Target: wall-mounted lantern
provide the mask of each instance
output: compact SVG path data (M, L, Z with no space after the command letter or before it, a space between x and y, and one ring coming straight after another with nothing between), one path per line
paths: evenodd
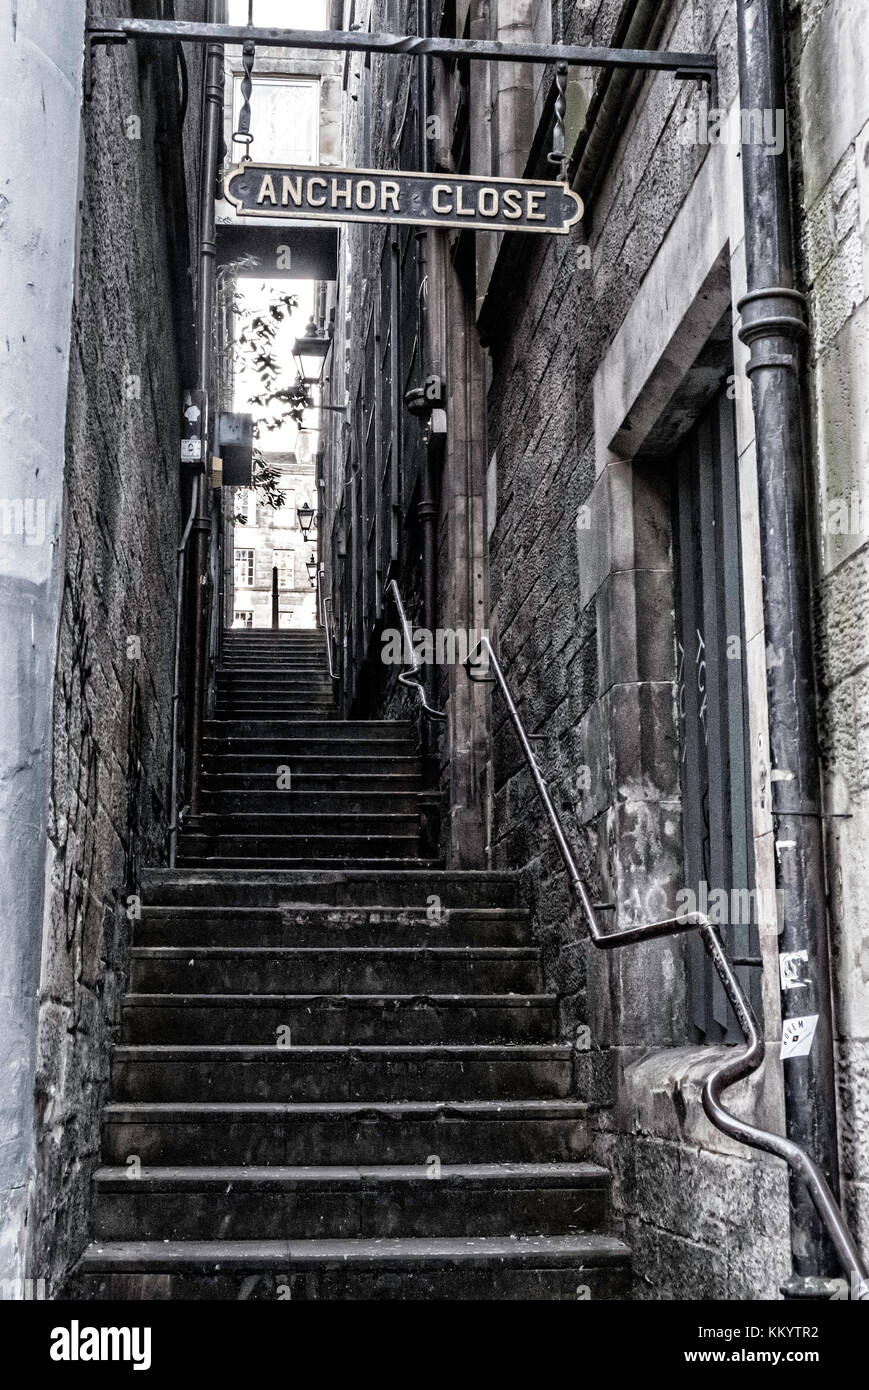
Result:
M315 587L318 569L318 563L316 557L312 554L310 558L306 563L306 568L311 582L311 586Z
M297 509L297 515L303 538L306 543L309 538L309 535L314 523L316 514L310 504L306 503Z
M300 380L307 386L317 386L321 384L331 340L330 335L320 331L312 316L303 335L294 341L293 356Z

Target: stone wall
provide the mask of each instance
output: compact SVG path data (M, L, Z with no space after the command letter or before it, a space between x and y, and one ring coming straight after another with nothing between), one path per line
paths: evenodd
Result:
M723 313L733 313L744 279L738 151L705 148L683 136L697 93L669 77L657 77L622 102L619 129L596 177L588 176L586 221L565 243L546 238L522 248L521 264L505 245L494 263L481 317L493 364L489 397L492 613L505 668L574 843L612 929L666 914L683 882L671 546L665 465L643 455L644 444ZM686 1008L686 965L679 941L626 949L607 959L587 946L524 765L496 701L493 855L497 866L522 866L550 980L562 995L564 1035L578 1040L583 1095L598 1106L595 1148L614 1175L614 1206L635 1252L638 1298L772 1298L788 1268L786 1185L782 1168L725 1141L703 1118L699 1089L716 1051L691 1043ZM748 681L753 738L765 739L762 619L750 400L745 390L736 400L742 493ZM719 53L719 106L727 109L736 97L735 4L693 1L656 8L657 46ZM611 41L617 21L645 7L616 4L575 6L565 37L579 43ZM773 1057L778 1050L776 922L762 920L764 1024ZM772 1061L760 1081L737 1101L771 1129L783 1127L780 1074ZM752 766L758 886L772 881L771 840L763 809L761 768ZM733 341L737 373L743 357Z
M99 1155L99 1119L126 976L130 926L127 908L141 865L165 863L170 763L176 548L182 524L179 448L182 392L189 387L193 264L183 234L195 209L201 79L200 55L188 49L190 100L182 147L179 143L174 59L133 46L97 51L95 99L85 107L78 256L66 432L61 615L54 697L52 775L36 1089L37 1167L32 1206L33 1273L56 1290L85 1242L89 1178ZM202 18L198 3L175 4L176 18ZM185 210L183 176L172 175L183 157L189 203Z
M869 1243L869 879L864 859L869 829L869 405L866 384L869 379L869 93L865 78L867 41L865 6L854 0L791 0L792 82L798 111L801 165L801 271L809 297L812 329L809 371L811 390L816 533L818 675L822 693L822 735L827 785L827 825L843 1187L847 1208L864 1249Z

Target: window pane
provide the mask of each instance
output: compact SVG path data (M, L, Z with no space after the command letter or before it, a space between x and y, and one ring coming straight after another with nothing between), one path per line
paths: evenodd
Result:
M290 550L275 550L274 555L274 563L278 570L278 581L280 589L293 589L295 580L294 552Z
M290 27L310 29L321 29L327 27L326 17L328 0L254 0L253 20L255 25L263 27ZM228 23L235 25L245 25L248 21L248 0L229 0Z
M236 549L234 559L234 576L236 588L241 587L252 587L254 582L254 549Z
M315 163L319 155L319 82L315 80L275 77L254 78L251 102L251 131L254 137L251 157L260 162L301 163ZM234 129L237 129L242 100L240 75L236 75L234 83Z

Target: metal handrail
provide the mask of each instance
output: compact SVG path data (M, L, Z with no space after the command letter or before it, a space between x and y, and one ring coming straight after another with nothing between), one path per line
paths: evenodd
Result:
M419 664L413 664L407 672L403 672L398 675L398 682L415 691L420 701L422 711L429 719L439 722L446 722L447 715L429 704L424 685L423 667ZM412 634L397 583L394 578L387 587L387 595L391 596L395 604L401 627L405 653L414 652Z
M601 926L586 885L571 850L545 778L538 765L517 708L488 638L483 637L464 662L469 679L498 684L548 819L574 893L582 909L593 944L601 950L698 930L747 1042L744 1051L715 1067L708 1077L702 1091L702 1104L707 1117L719 1130L738 1141L781 1158L802 1179L831 1240L856 1299L869 1302L869 1271L822 1170L801 1148L786 1137L770 1133L739 1119L721 1104L722 1091L760 1069L765 1055L765 1042L748 999L739 982L716 927L704 914L694 913L607 934ZM485 650L494 680L474 674L477 655Z
M327 649L328 668L330 677L334 682L339 679L334 663L333 650L333 634L332 629L333 617L330 611L328 622L325 611L326 607L332 608L333 602L331 595L324 598L322 590L322 574L318 567L316 583L318 604L318 616L320 624L325 630Z

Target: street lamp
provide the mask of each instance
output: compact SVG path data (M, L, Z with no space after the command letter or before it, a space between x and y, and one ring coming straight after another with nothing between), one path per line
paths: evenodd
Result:
M304 540L306 543L315 520L315 513L313 508L308 503L304 503L301 507L297 508L297 516Z
M293 348L293 355L300 380L307 386L320 386L325 367L325 362L331 343L329 335L319 329L312 316L306 328L303 336L296 339Z
M306 563L306 568L311 582L311 586L315 587L318 568L318 563L316 557L312 554L310 558Z

